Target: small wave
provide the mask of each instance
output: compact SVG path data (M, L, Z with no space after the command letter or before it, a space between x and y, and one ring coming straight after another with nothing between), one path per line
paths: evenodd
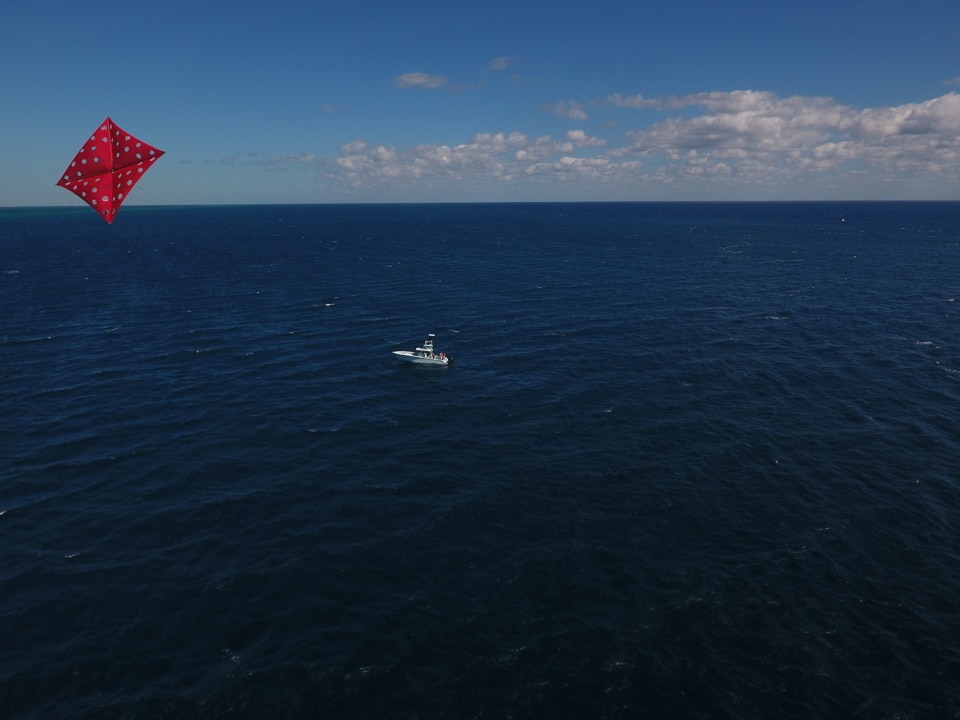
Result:
M53 340L57 336L42 336L26 338L17 342L28 343L49 341Z

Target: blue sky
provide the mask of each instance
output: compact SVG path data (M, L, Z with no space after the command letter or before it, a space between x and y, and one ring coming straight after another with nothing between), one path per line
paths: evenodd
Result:
M854 199L960 199L960 3L934 0L854 2L809 0L805 3L601 0L553 5L523 0L472 3L366 0L339 5L311 0L203 0L101 4L35 0L5 6L0 24L0 148L0 205L78 205L81 201L54 184L75 153L107 114L121 127L167 152L131 194L130 204L499 201Z

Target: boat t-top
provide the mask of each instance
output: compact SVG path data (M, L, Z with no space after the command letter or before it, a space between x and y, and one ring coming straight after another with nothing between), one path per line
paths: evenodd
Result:
M435 334L431 333L423 343L413 351L405 350L393 351L393 354L399 359L408 362L433 365L448 365L453 363L453 358L446 355L446 353L436 353L434 349L434 342Z

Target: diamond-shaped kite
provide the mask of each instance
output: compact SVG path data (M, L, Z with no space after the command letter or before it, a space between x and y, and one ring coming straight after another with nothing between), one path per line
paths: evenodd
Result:
M152 165L164 152L123 131L108 116L81 149L67 168L57 184L73 192L101 214L108 223L112 223L122 204L134 186Z

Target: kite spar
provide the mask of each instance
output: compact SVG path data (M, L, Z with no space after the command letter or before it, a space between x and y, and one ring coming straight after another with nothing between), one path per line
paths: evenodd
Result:
M118 211L134 186L164 152L127 133L107 117L81 149L56 184L71 191L100 213L108 223L112 224Z

